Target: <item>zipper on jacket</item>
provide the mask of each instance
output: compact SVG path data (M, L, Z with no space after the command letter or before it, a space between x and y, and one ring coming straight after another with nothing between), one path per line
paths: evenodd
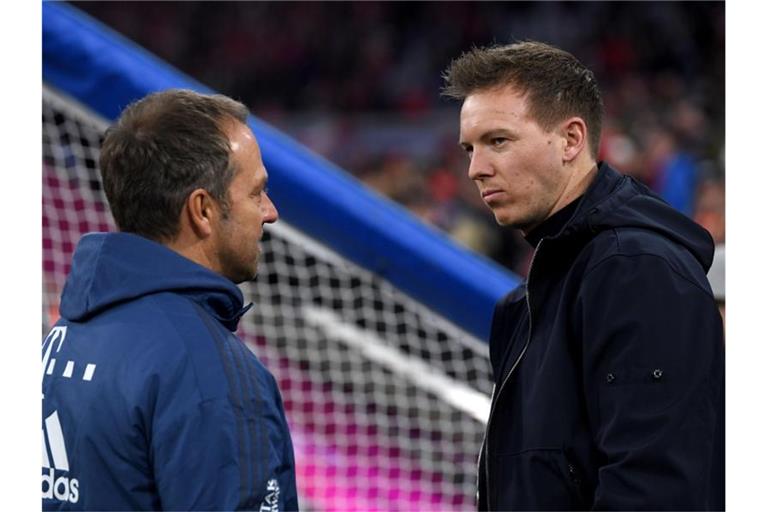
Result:
M510 377L514 372L526 352L531 340L533 323L529 292L533 266L536 256L544 239L540 240L535 249L529 266L528 277L525 294L529 320L529 330L527 340L514 364L502 381L502 385L498 387L498 391L494 385L494 392L492 396L492 404L483 442L483 450L485 454L486 494L486 500L490 510L490 483L489 472L488 449L488 439L493 415L498 401L493 399L499 396ZM478 474L480 470L480 458L478 458Z

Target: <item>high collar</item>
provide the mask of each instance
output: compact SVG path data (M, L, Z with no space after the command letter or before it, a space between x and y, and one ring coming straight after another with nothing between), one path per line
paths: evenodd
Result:
M161 292L172 292L186 296L196 302L229 329L234 331L240 318L251 306L244 307L242 294L236 285L224 277L184 257L163 245L142 237L128 233L91 233L82 237L74 253L72 267L63 290L60 311L63 317L75 321L81 321L118 303Z
M536 247L542 239L557 236L568 223L576 211L583 196L580 196L556 212L525 236L525 240L533 247Z
M559 242L578 243L579 239L583 241L589 240L599 232L619 228L635 228L651 230L684 246L693 254L706 271L711 265L714 248L712 238L706 230L670 206L662 199L648 188L631 177L620 174L603 162L599 162L596 176L579 202L573 214L558 233L550 238Z

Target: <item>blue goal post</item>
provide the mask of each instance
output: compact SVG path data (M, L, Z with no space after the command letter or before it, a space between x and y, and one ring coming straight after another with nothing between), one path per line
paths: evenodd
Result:
M440 232L424 224L400 206L368 190L339 168L252 115L248 121L260 144L264 162L270 174L270 194L284 219L299 230L329 246L348 259L382 277L415 299L480 339L487 340L495 302L521 283L520 278L493 262L461 247ZM42 8L43 81L71 97L109 120L114 120L125 106L149 93L170 88L188 88L204 93L214 92L73 7L62 2L44 2Z

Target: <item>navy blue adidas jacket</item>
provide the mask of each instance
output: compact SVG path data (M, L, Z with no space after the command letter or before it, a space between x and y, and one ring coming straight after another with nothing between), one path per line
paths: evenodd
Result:
M597 176L568 222L556 235L543 238L537 246L526 286L509 294L495 309L489 350L496 383L479 469L479 508L495 510L722 510L724 506L724 329L706 277L714 253L710 234L660 200L645 187L601 164Z
M245 309L240 290L225 278L152 241L126 233L88 234L80 240L62 296L60 310L62 317L43 342L43 458L42 481L44 510L240 510L281 511L298 509L292 444L275 379L233 333Z

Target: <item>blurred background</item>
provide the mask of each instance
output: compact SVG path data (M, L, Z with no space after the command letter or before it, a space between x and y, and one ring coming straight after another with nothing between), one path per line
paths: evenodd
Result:
M570 51L596 72L607 110L599 158L644 182L706 228L720 245L717 276L710 275L717 296L724 300L725 185L724 174L724 2L381 3L374 2L74 2L75 6L209 87L243 101L257 115L336 164L381 195L397 203L462 244L525 277L532 251L515 230L499 228L466 175L468 161L458 146L459 103L441 99L442 72L454 58L470 47L526 39L544 40ZM293 438L300 500L303 510L475 510L477 454L484 435L492 384L486 343L401 291L373 266L353 266L319 241L282 221L268 230L259 278L241 287L246 301L256 304L237 332L278 380ZM44 310L49 326L58 316L58 300L77 240L85 232L115 229L98 178L98 147L106 124L79 107L77 101L43 89L43 230ZM61 63L83 63L71 29L65 32ZM107 74L104 83L119 87L121 76ZM450 299L463 305L469 302L459 290ZM456 274L471 275L469 267L458 264ZM78 86L88 82L81 73L74 78ZM85 104L100 95L87 90ZM95 92L110 96L111 86ZM47 3L50 11L63 5Z
M725 3L721 2L124 2L73 2L73 4L208 86L243 101L254 114L277 127L461 243L525 277L532 250L515 230L498 227L466 175L467 159L457 146L459 104L440 98L441 74L451 60L470 47L526 39L543 40L570 51L595 72L607 107L599 158L649 185L673 205L709 230L717 244L725 243L724 112Z

